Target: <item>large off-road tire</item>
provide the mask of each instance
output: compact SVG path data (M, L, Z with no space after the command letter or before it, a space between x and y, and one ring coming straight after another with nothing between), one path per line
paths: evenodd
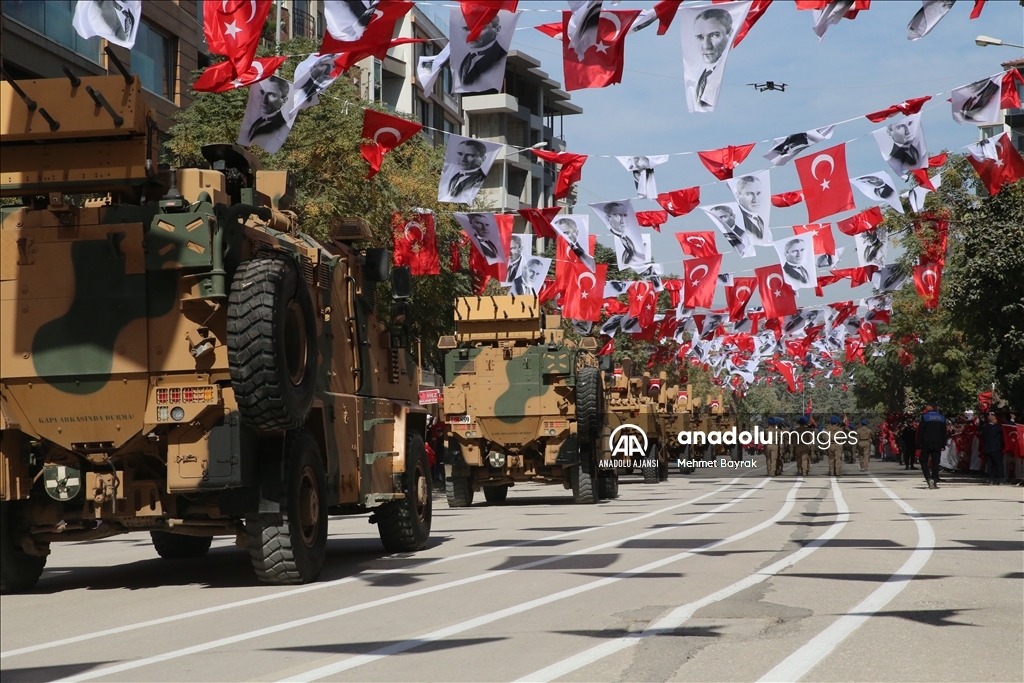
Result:
M14 507L17 502L0 502L0 592L5 594L24 591L32 588L38 581L43 571L46 561L46 556L27 555L19 544L17 530L15 526L16 519Z
M600 369L595 367L583 367L578 370L576 381L576 408L577 430L578 439L581 447L585 447L592 441L596 440L599 436L602 428L601 424L602 412L601 407L602 389Z
M453 476L446 479L446 495L448 506L451 508L468 507L472 505L474 494L470 478L465 476Z
M256 257L242 264L233 278L228 306L227 337L229 367L236 401L241 415L247 425L257 429L278 430L297 429L304 424L312 404L317 368L316 325L310 292L293 259L285 255Z
M493 504L498 504L504 502L507 498L510 485L506 484L483 487L484 496L487 502Z
M574 501L578 504L593 504L598 501L597 480L597 469L591 449L581 448L580 461L579 465L572 467L570 473L570 478Z
M429 539L432 514L432 499L430 470L422 435L410 432L407 437L405 470L402 491L405 495L404 499L388 502L375 511L379 535L387 552L410 552L425 549Z
M659 481L667 481L669 477L669 464L667 460L665 461L659 461L658 468L658 473Z
M645 484L657 484L659 481L659 468L657 462L657 443L651 442L645 455L645 460L655 460L654 466L646 466L642 468L643 479Z
M193 559L205 556L211 547L213 537L205 536L191 536L160 531L150 531L151 537L155 550L161 558L169 560Z
M599 472L599 495L601 499L608 500L617 498L619 494L619 483L617 471L613 470Z
M307 430L295 430L286 436L283 485L280 514L261 514L247 517L245 522L250 558L257 576L262 582L272 584L300 584L315 581L324 565L327 535L326 477L318 446Z

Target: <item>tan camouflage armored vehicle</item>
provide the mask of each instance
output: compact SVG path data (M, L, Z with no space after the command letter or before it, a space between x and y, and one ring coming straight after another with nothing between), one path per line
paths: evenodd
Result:
M667 386L667 374L663 371L660 374L657 414L661 439L659 454L659 460L663 460L670 465L687 454L687 447L679 444L678 435L681 431L689 431L693 428L692 409L689 399L690 387L682 389L677 385ZM681 468L682 473L692 473L692 468Z
M471 506L475 491L482 489L488 503L504 502L511 485L528 481L559 484L571 489L576 503L590 503L617 496L617 478L613 470L598 471L596 442L601 431L603 389L600 370L592 349L597 347L594 338L583 338L583 349L565 340L559 315L542 315L536 296L490 296L460 298L456 302L457 335L440 338L439 347L448 350L445 360L444 412L448 430L444 457L449 507Z
M156 551L164 558L198 557L207 552L213 536L230 535L247 547L259 579L272 584L315 581L324 563L328 515L371 512L385 547L393 552L425 548L431 523L423 414L416 409L419 369L405 348L404 328L388 329L375 316L377 283L388 279L389 253L355 246L370 236L364 220L338 221L325 244L301 233L289 206L293 193L288 172L261 170L255 158L232 145L211 145L202 150L211 167L156 172L157 137L137 79L123 76L3 82L0 91L0 193L22 204L3 207L0 235L0 505L2 509L2 586L5 591L27 590L38 581L52 542L92 540L132 531L150 531ZM409 272L396 268L391 277L394 294L408 296ZM402 319L404 301L395 301L392 319Z
M646 484L655 484L668 478L668 452L662 430L663 422L659 414L663 380L651 378L649 372L639 376L631 376L632 364L631 359L624 359L622 363L616 365L606 383L605 406L605 430L601 438L602 460L614 463L620 473L631 473L635 470L640 470Z
M730 405L724 401L724 391L719 391L718 395L708 394L703 404L699 399L692 399L691 404L693 411L693 417L694 431L700 431L706 434L713 432L726 432L738 425L735 413ZM697 446L692 449L694 458L709 457L720 457L724 456L739 460L741 451L740 445L716 444L710 444L705 447Z

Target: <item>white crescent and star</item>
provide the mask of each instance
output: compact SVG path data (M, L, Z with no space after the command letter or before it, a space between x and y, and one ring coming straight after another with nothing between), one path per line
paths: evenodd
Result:
M617 41L622 31L621 19L612 11L603 11L599 14L600 19L604 19L609 21L615 25L615 34L609 39L613 43ZM602 42L599 38L594 48L599 52L606 53L610 46Z
M817 167L820 163L827 162L830 168L828 176L831 177L835 167L834 160L829 154L820 154L813 159L810 169L814 179L818 181L817 171ZM829 181L826 179L822 179L821 185L823 190L829 189Z
M581 291L585 289L584 294L589 291L594 289L596 285L596 279L593 273L586 271L579 274L577 280L577 285L580 287ZM582 282L585 278L590 278L590 286L585 288L583 287Z
M405 238L410 241L417 242L421 241L423 234L422 227L418 221L410 221L405 225L404 232ZM410 237L410 229L415 229L419 237L414 238Z
M389 133L393 135L397 145L401 140L401 133L396 129L392 127L382 127L375 132L373 138L374 142L379 142L379 137L385 133Z
M703 279L707 275L708 271L708 266L704 264L700 264L691 271L691 283L697 283L699 279ZM703 268L703 273L698 279L697 273L702 270Z
M701 247L705 246L705 239L701 236L691 236L686 238L686 241L691 244Z
M784 285L783 279L781 275L777 273L773 273L768 276L765 284L767 285L769 290L772 290L772 283L773 279L779 279L780 285ZM781 296L781 290L774 290L775 295L776 297Z
M922 282L927 285L927 290L930 292L934 290L935 283L937 280L937 275L935 270L929 268L924 271L922 275ZM931 275L931 283L928 285L929 277Z
M747 299L752 295L752 291L750 287L744 285L735 289L734 293L737 299L741 299L741 292L747 292Z

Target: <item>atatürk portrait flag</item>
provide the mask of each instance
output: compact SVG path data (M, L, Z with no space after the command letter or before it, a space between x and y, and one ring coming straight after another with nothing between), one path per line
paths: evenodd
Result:
M808 222L815 222L822 218L855 208L852 190L848 175L845 153L845 143L796 159L795 163L808 211Z
M117 45L130 49L134 46L141 16L141 0L79 0L75 8L72 24L77 33L83 38L99 37ZM23 4L38 5L42 3L37 0ZM263 21L260 19L258 28L262 28ZM253 15L259 14L254 6ZM269 5L271 0L264 0ZM246 7L251 3L245 2ZM62 3L67 7L68 3Z

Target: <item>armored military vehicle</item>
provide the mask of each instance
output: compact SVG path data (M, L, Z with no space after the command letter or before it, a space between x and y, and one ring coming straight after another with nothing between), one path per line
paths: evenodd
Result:
M448 350L445 359L444 413L448 429L444 459L449 507L471 506L475 491L482 489L488 503L504 502L511 486L526 481L559 484L571 489L576 503L591 503L618 495L615 470L598 470L596 442L601 431L603 387L601 375L595 355L596 340L584 337L579 347L565 339L559 315L543 315L536 296L483 296L457 299L455 311L457 335L442 337L438 347Z
M247 548L259 579L273 584L315 581L324 563L328 516L369 512L388 551L411 551L425 547L432 521L422 415L416 407L419 369L407 350L404 326L386 327L375 315L377 283L392 279L392 320L401 322L411 286L408 270L389 271L388 251L358 248L371 234L362 219L338 220L323 244L299 231L289 172L262 170L256 158L234 145L205 146L208 167L157 171L158 140L138 81L124 69L123 75L5 82L0 90L0 194L21 199L21 205L2 207L0 286L0 492L3 591L24 590L37 583L52 542L92 540L133 531L150 531L157 554L168 559L205 555L213 536L230 535Z
M637 469L642 472L645 484L655 484L668 478L668 454L662 429L663 423L659 415L659 404L662 394L662 380L651 378L649 373L631 377L632 363L628 358L615 365L606 382L605 411L605 428L601 442L603 459L616 463L619 473L631 473Z
M689 399L690 391L689 385L683 390L677 385L667 385L667 374L663 371L660 376L657 411L657 417L659 424L659 433L661 437L659 459L666 461L666 468L679 459L687 456L689 448L679 443L678 436L680 432L689 431L693 428L692 407ZM692 473L692 468L682 467L681 473Z

